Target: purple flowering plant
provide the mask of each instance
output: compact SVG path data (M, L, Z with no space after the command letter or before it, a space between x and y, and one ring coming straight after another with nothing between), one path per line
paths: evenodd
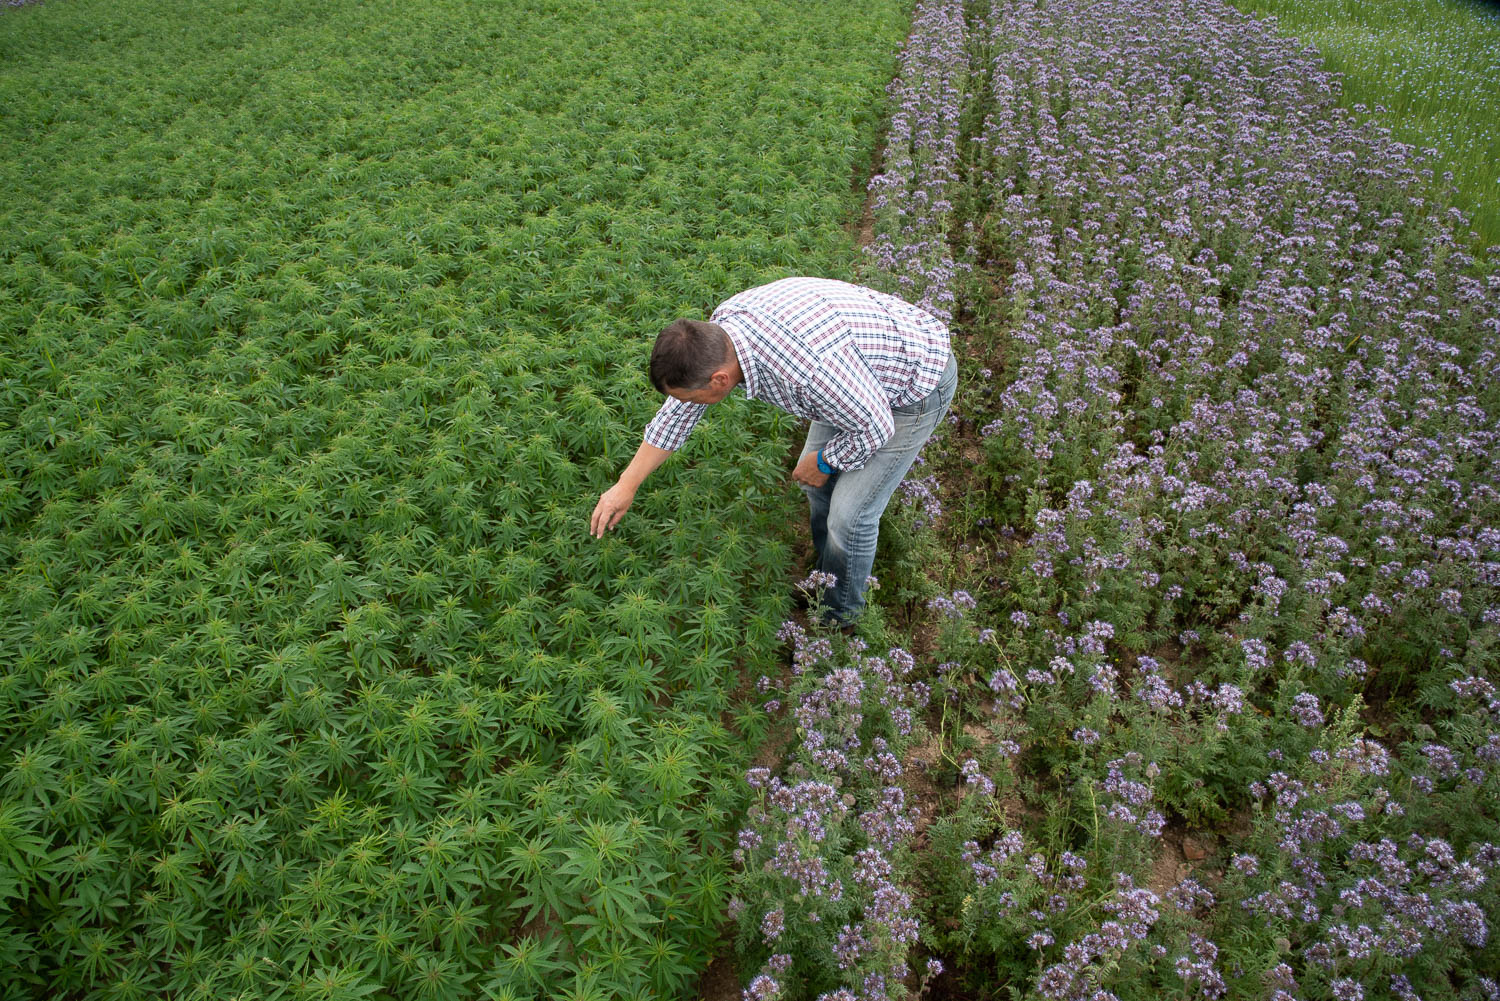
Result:
M1496 828L1467 825L1463 819L1495 814L1497 792L1488 740L1464 753L1434 755L1437 765L1402 770L1395 754L1364 732L1357 701L1318 727L1317 743L1299 755L1281 755L1263 779L1252 783L1251 830L1226 872L1219 893L1231 908L1216 916L1219 924L1234 933L1244 964L1235 970L1235 981L1249 988L1276 966L1299 971L1299 988L1309 996L1348 996L1357 986L1384 987L1398 974L1430 991L1456 990L1464 997L1483 993L1476 971L1491 968L1496 953L1489 922L1500 906L1494 875L1500 859ZM1487 774L1464 785L1465 804L1434 789L1433 771L1456 782L1467 767ZM1409 758L1439 746L1409 747Z
M883 655L870 655L863 640L823 637L789 621L781 633L792 644L794 679L787 694L797 739L781 775L757 766L745 777L754 794L733 854L737 875L731 911L738 919L740 954L759 969L745 996L772 991L785 998L837 996L840 990L871 998L901 997L919 927L915 900L905 878L918 810L909 804L902 783L902 753L918 728L917 715L926 702L926 687L912 680L915 661L907 651L895 647Z
M892 110L880 171L868 183L875 233L869 249L875 281L939 317L949 320L955 299L954 280L965 264L956 261L947 233L955 215L954 198L958 191L961 122L970 75L970 59L965 28L965 4L960 0L923 0L914 7L911 32L902 52L898 74L887 89Z

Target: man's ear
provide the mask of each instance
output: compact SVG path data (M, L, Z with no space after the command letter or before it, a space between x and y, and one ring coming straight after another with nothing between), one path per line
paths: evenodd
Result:
M722 389L729 384L731 377L730 373L727 368L721 368L712 373L710 379L710 385L716 390Z

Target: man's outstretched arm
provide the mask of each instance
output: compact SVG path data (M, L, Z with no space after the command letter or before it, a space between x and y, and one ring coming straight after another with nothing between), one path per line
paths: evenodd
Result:
M591 518L590 534L601 539L606 530L612 530L631 505L638 488L647 477L673 454L671 450L660 448L643 441L632 460L621 474L616 484L601 495Z

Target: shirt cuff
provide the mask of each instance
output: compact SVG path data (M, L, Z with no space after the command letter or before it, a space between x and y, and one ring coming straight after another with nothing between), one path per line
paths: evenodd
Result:
M848 432L843 432L832 439L822 450L824 461L839 471L852 471L860 469L867 463L876 449L871 447L869 442L856 437Z

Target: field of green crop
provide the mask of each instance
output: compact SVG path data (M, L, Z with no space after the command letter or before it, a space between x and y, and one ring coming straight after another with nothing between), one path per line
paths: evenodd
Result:
M868 162L907 13L893 0L828 9L796 0L304 2L61 0L0 15L0 723L0 998L577 998L682 996L716 949L750 736L762 717L733 698L742 676L776 658L774 635L787 607L785 530L801 504L782 467L786 426L764 410L730 402L649 487L617 534L592 541L586 519L658 404L642 369L653 335L675 315L700 316L738 289L797 272L852 277L851 178Z

